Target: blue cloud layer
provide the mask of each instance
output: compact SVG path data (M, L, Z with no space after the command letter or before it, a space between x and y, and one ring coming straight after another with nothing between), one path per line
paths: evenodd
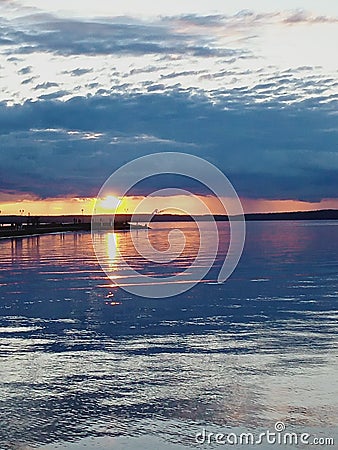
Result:
M0 137L0 191L22 190L43 197L65 195L90 196L95 195L106 178L122 164L136 157L158 151L182 151L203 157L216 164L230 179L241 196L252 198L287 199L318 201L323 198L336 198L338 190L338 155L337 140L338 136L337 115L333 104L317 107L309 101L294 106L284 107L238 103L235 107L224 100L214 104L205 97L178 92L169 94L150 94L84 98L78 97L66 102L55 101L31 102L9 108L4 105L0 107L1 132ZM148 187L142 186L136 193L147 192ZM191 183L187 181L183 187L191 187Z
M159 18L148 21L127 17L118 17L87 20L59 18L49 14L33 14L13 19L0 17L0 53L5 61L0 66L0 81L3 85L0 107L0 191L28 193L42 197L66 196L95 196L105 179L122 164L138 156L160 151L183 151L203 157L220 167L233 183L240 195L250 198L287 199L318 201L323 198L336 198L338 190L337 117L336 72L327 72L314 64L286 67L271 66L260 56L261 28L275 26L285 29L321 24L329 27L338 21L334 18L314 15L304 12L258 14L251 11L242 11L232 16L220 15L199 16L194 14ZM159 180L136 187L134 193L147 193ZM191 188L196 192L204 192L202 188L186 180L181 187ZM41 60L48 67L39 67Z

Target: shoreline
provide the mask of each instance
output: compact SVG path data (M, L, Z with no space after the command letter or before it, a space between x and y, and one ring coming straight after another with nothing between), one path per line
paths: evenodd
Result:
M0 220L0 239L10 239L22 237L37 236L45 234L82 231L91 231L93 223L91 215L71 216L46 216L36 217L10 216L1 215ZM245 222L258 221L338 221L338 210L321 210L274 213L262 213L244 214ZM115 222L111 215L104 215L98 216L100 221L94 222L94 231L127 231L150 228L147 224L142 225L142 222L147 223L150 215L140 214L135 217L130 214L120 214L115 216ZM152 222L179 222L194 221L193 217L186 215L164 214L157 214L152 217ZM203 215L199 215L194 218L199 222L206 222L212 220L218 222L229 221L229 217L225 215L215 215L211 216ZM232 216L231 219L237 221L240 217Z
M0 239L7 239L24 237L37 236L45 234L49 234L66 232L83 231L90 231L90 224L85 223L81 224L71 224L47 225L36 227L25 227L21 229L15 229L8 227L4 227L0 228ZM3 229L5 228L11 228L9 229Z
M48 225L43 225L36 227L25 227L21 229L15 229L8 227L4 227L0 228L0 239L9 239L25 237L36 236L47 234L61 233L83 231L92 231L91 223L85 222L86 223L68 224ZM98 232L103 231L129 231L133 229L148 229L147 226L125 223L119 223L112 227L103 227L100 229L94 230Z
M40 220L38 225L33 224L29 225L38 227L67 225L68 226L90 224L94 216L97 217L97 226L100 227L99 223L102 222L103 226L107 225L111 226L111 222L115 221L115 226L129 228L124 225L131 222L134 224L138 222L143 223L154 222L169 222L192 221L196 219L199 221L208 221L212 220L219 221L228 221L228 216L224 214L202 215L198 214L194 215L194 218L189 215L183 214L174 214L166 213L150 215L141 213L137 214L126 214L119 213L115 214L102 214L93 216L89 214L81 215L44 215L32 217L0 214L0 224L9 224L13 223L20 224L27 223L27 219L31 221L35 219ZM338 209L324 209L322 210L299 211L285 212L245 213L244 216L246 221L297 220L338 220ZM236 220L236 216L231 216L231 219Z

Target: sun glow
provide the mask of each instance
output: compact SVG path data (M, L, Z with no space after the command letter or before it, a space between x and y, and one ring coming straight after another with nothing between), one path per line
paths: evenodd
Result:
M27 197L19 200L13 196L7 197L0 194L0 216L15 215L48 216L46 215L56 216L69 215L88 216L93 214L132 214L144 198L141 196L134 196L121 198L112 194L102 199L88 198L58 198L38 199ZM319 202L315 203L304 202L292 200L277 200L255 199L241 198L245 213L264 212L301 211L323 209L338 209L338 199L324 199ZM200 214L204 212L191 204L191 198L187 196L174 196L170 198L166 198L164 202L162 197L154 197L147 204L147 209L138 212L151 213L155 210L162 212L164 205L166 208L164 213L171 214L187 213ZM224 214L224 210L220 206L220 202L213 197L203 197L202 195L201 200L204 201L212 213L217 214Z
M108 211L114 212L117 210L120 205L121 201L121 199L117 197L112 195L109 195L103 199L98 201L96 208L107 210L106 212L110 212Z

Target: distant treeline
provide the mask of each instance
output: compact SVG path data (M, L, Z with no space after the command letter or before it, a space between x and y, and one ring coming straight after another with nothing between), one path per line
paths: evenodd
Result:
M245 214L245 220L250 221L262 221L285 220L338 220L338 210L323 210L299 212L287 212L265 213L259 213ZM160 214L153 217L152 221L157 222L189 221L195 220L190 215L186 215ZM217 221L228 221L228 215L213 215L214 219ZM195 219L202 221L209 221L213 216L203 215L198 215ZM141 216L137 218L141 221L142 217Z
M338 220L338 210L329 209L329 210L306 211L302 212L293 212L271 213L262 213L246 214L245 216L246 220L252 221L256 220Z
M298 212L259 213L245 214L245 220L250 221L297 220L338 220L338 210L329 209L327 210L322 210ZM90 215L65 215L61 216L39 216L39 223L52 224L59 224L74 223L74 220L84 223L88 223L92 220ZM162 214L153 215L152 222L177 222L190 221L194 220L190 215ZM0 218L0 223L5 224L13 222L27 222L27 217L14 215L8 216L2 215ZM131 214L117 214L114 221L119 222L131 221L132 217ZM137 217L133 217L133 222L148 222L150 215L138 214ZM198 215L194 217L199 221L210 221L213 216L204 215ZM228 215L214 215L213 217L217 221L228 221ZM102 215L103 218L111 216L109 215Z

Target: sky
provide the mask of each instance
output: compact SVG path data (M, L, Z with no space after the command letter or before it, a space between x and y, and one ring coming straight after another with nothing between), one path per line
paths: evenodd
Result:
M173 151L185 152L205 158L223 171L239 194L246 212L338 208L337 81L338 3L331 0L271 0L147 1L110 1L80 2L73 0L28 0L0 1L0 210L2 214L13 214L23 210L32 214L90 213L101 186L117 168L136 157L158 152ZM130 209L148 190L138 189L123 210ZM172 203L185 206L181 197Z

